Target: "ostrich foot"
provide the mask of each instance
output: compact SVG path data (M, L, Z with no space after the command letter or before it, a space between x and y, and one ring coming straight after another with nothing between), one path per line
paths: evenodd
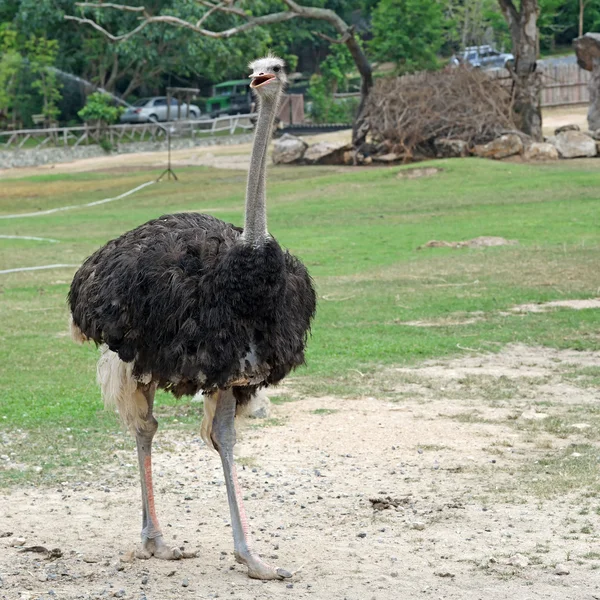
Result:
M178 547L168 548L164 541L163 536L159 534L159 536L152 538L143 537L142 546L136 553L136 557L140 559L148 559L153 556L156 558L164 560L177 560L184 558L184 554Z
M274 567L266 563L259 557L253 553L246 556L243 556L236 552L235 556L237 563L245 564L248 568L248 576L251 578L263 580L279 580L292 577L292 573L284 569L280 568Z

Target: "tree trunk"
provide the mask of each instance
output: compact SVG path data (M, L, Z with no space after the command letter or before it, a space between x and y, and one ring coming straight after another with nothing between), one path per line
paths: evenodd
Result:
M353 34L349 36L346 44L353 58L361 77L361 97L358 109L354 120L352 132L352 145L357 150L365 143L369 128L366 119L365 109L370 92L373 86L372 69L368 60Z
M579 33L579 37L583 36L583 26L584 18L585 0L579 0L579 30L578 28Z
M511 34L513 51L515 58L514 65L509 69L513 82L513 115L517 128L538 141L542 141L541 92L541 78L536 69L538 32L537 27L538 4L537 0L521 0L519 11L515 6L512 0L499 0L500 6L509 26Z

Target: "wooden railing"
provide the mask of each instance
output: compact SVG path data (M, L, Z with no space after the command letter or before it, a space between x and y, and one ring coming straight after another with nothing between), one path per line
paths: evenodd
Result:
M211 136L221 132L227 132L232 136L236 130L251 130L253 126L251 119L257 115L254 113L241 115L224 116L213 119L182 120L160 123L123 124L100 127L94 127L87 125L75 127L59 127L0 131L0 149L21 149L27 144L27 148L42 148L46 146L73 147L98 143L103 139L112 144L164 140L169 132L172 138L189 137L193 138Z

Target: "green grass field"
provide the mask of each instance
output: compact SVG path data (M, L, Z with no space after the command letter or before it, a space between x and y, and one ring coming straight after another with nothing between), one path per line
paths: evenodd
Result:
M271 169L269 184L269 229L281 243L303 258L315 279L319 296L318 314L308 352L308 366L293 375L291 389L295 395L332 393L349 397L367 394L399 400L386 383L390 366L472 351L495 351L512 342L576 349L600 348L600 311L560 309L537 313L512 313L511 307L524 303L600 296L600 178L597 162L567 161L544 166L466 159L428 163L444 169L434 176L410 180L396 177L401 168L349 170L325 167ZM21 481L53 483L75 469L101 464L105 453L130 442L112 416L103 412L95 381L96 348L75 346L68 336L67 290L75 268L0 274L0 442L8 440L23 464L43 468L0 471L0 485ZM201 168L180 168L180 181L155 184L127 198L103 205L30 218L0 219L0 235L50 237L59 243L0 238L0 270L57 263L78 264L103 243L140 223L168 212L203 211L242 225L245 173ZM41 176L3 181L0 187L0 215L41 210L113 197L159 175L154 171L123 171ZM159 399L161 424L170 427L198 427L198 404L161 394ZM482 235L500 236L519 241L518 245L482 249L416 248L430 240L465 240ZM62 452L44 452L47 447L62 448ZM412 326L415 321L427 322L427 327Z

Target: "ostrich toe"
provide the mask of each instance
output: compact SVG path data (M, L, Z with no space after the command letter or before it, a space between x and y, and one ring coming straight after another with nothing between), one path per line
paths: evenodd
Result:
M179 560L190 555L190 553L183 553L178 547L170 548L165 544L162 534L154 538L147 538L143 539L142 546L136 553L136 557L140 559L148 559L153 556L156 558L164 560Z
M237 562L244 564L248 567L248 576L255 579L266 580L286 579L292 577L292 573L284 569L272 566L266 563L253 553L249 557L244 557L237 553L235 555Z

